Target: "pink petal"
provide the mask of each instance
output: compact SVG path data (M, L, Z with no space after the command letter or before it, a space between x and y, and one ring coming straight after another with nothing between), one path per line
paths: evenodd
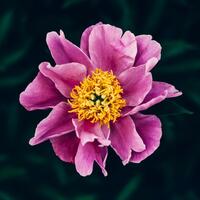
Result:
M137 67L133 67L128 69L124 71L118 76L118 80L119 80L121 85L123 89L123 96L126 100L127 106L135 106L143 102L144 99L151 89L152 85L152 77L151 73L147 72L146 71L145 66L141 66Z
M107 155L107 148L105 147L100 147L95 143L88 143L83 146L80 142L79 145L77 153L75 157L75 164L77 172L82 176L87 176L91 174L93 170L93 165L95 160L102 170L102 172L106 177L107 175L107 171L106 173L105 167Z
M89 42L89 37L91 32L95 26L103 24L100 22L94 25L90 26L87 28L85 30L82 34L81 38L80 47L85 53L85 54L89 56L89 48L88 50L89 46L88 48Z
M122 114L125 116L128 115L132 115L140 111L145 110L154 105L161 102L162 101L167 98L177 97L178 96L182 95L182 92L178 91L173 85L167 83L154 81L152 85L152 88L145 98L143 102L139 105L133 108L129 107L127 107L124 109Z
M51 108L58 104L60 102L66 99L63 97L55 87L54 83L49 79L44 76L39 72L36 77L27 87L20 95L19 100L22 106L23 105L28 111L39 109L44 109ZM39 65L41 66L45 66L47 64L43 63Z
M141 65L145 65L146 70L147 72L151 71L152 68L157 64L159 60L157 58L153 57L154 58L151 58L144 64ZM140 64L139 66L141 66Z
M139 163L140 162L152 154L159 146L162 133L161 124L160 120L154 115L147 115L137 114L133 116L132 117L136 127L136 129L143 141L146 147L146 148L144 151L140 152L132 152L132 155L130 161L135 163Z
M44 119L38 124L36 129L35 136L29 141L30 145L35 145L45 141L51 138L53 138L73 131L74 129L71 118L72 118L72 114L68 113L68 112L71 108L69 105L63 102L62 102L55 106L48 116Z
M109 136L110 132L109 128L106 127L108 126L100 126L100 124L98 123L92 123L86 120L82 121L80 121L77 119L72 119L72 121L76 131L77 137L80 138L82 145L84 145L89 142L94 142L96 138L97 139L101 146L108 146L110 145Z
M129 31L125 32L123 36L122 35L122 30L119 28L106 24L103 25L98 25L93 28L89 36L89 51L90 57L95 67L100 68L104 70L111 70L116 74L118 74L124 70L130 67L132 67L134 62L137 50L136 41L135 36Z
M47 77L54 82L57 89L66 97L70 97L70 93L72 89L75 85L79 85L80 82L85 78L87 74L87 70L85 66L81 64L77 63L67 63L69 64L57 65L55 67L51 67L51 65L50 64L42 65L39 68L42 74Z
M140 36L136 36L137 46L138 51L137 54L134 66L136 66L141 65L146 63L151 59L153 59L154 65L151 65L148 70L150 71L160 59L161 55L161 47L159 43L153 40L152 41L152 36L148 35L138 35Z
M76 137L75 132L72 132L61 136L50 139L53 148L55 153L61 160L65 162L69 162L74 163L75 155L76 155L79 143L79 139Z
M111 135L110 133L111 145L112 147L122 160L124 165L128 163L131 156L132 149L133 151L139 152L143 151L145 148L145 146L141 138L138 134L136 130L135 125L131 117L127 116L126 117L120 118L117 122L113 123L113 124L111 128Z
M182 95L182 92L178 91L174 86L165 82L161 82L155 81L153 83L153 87L146 99L147 102L148 100L153 98L153 97L157 96L165 91L167 91L167 95L166 98L170 98L175 97Z
M55 32L49 32L46 39L48 46L51 52L51 54L57 64L64 64L72 62L75 62L80 63L86 66L88 68L86 69L92 70L93 68L89 58L87 56L80 48L75 45L65 38L64 34L61 30L59 35Z

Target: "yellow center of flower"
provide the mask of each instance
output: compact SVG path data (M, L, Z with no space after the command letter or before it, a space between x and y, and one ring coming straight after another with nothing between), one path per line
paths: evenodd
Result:
M119 82L111 70L110 72L107 71L103 71L100 69L96 69L92 74L87 76L79 85L73 88L70 94L70 100L68 101L71 106L72 110L68 111L71 113L76 113L79 120L88 120L93 123L99 122L101 125L106 124L109 126L109 121L115 122L117 118L121 116L121 112L122 108L126 105L126 101L122 97L123 90Z

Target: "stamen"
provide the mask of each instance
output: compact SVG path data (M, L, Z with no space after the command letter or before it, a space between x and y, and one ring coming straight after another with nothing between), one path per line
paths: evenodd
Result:
M94 123L99 122L101 125L106 124L109 126L110 121L116 122L117 118L121 116L121 111L123 107L125 107L126 103L122 96L123 90L119 82L112 72L104 71L100 69L96 69L93 73L84 79L79 85L74 87L70 93L71 99L68 101L72 108L73 109L68 112L77 114L79 120L88 120Z

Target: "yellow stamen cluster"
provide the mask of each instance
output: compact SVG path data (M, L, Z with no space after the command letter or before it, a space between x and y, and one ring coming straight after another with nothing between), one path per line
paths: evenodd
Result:
M122 97L123 90L119 82L111 70L110 72L107 71L103 71L100 69L96 69L92 74L88 76L77 86L73 88L70 94L70 100L68 101L71 106L72 110L68 111L71 113L76 113L79 120L83 120L87 119L93 123L99 122L101 125L106 124L109 126L109 122L111 121L115 122L117 118L121 116L121 110L126 104L125 100Z

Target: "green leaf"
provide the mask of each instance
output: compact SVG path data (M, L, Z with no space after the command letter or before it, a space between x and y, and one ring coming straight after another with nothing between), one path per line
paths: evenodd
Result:
M178 56L187 52L191 50L193 50L197 49L196 47L189 43L183 40L174 40L169 41L166 41L162 43L163 49L163 55L164 59L169 59L169 58Z
M134 199L133 197L135 192L136 192L141 182L141 176L137 176L133 178L132 178L122 190L119 194L117 198L117 200L126 200L130 199L130 196L133 200Z
M10 28L12 24L13 16L13 12L12 10L7 12L0 18L0 46L3 40L5 40L5 38L10 29Z
M29 79L29 78L33 72L33 69L30 70L18 75L6 76L0 79L0 88L11 87L16 87L21 84L25 82L25 81Z
M55 188L50 186L51 185L47 185L43 186L42 185L39 189L38 187L38 191L41 197L41 194L45 199L47 198L49 200L66 200L69 198L66 198L63 194L62 195L60 191Z
M10 196L11 195L3 191L0 191L0 200L14 200L14 197Z
M15 135L17 132L18 124L20 123L18 123L20 119L19 114L19 103L17 102L14 103L10 104L6 111L7 117L6 123L7 127L6 125L7 131L7 136L11 141L11 143L16 141L12 140L13 138L14 140Z
M69 8L70 6L75 5L85 0L65 0L63 5L62 8L65 9Z
M134 20L135 16L133 16L135 13L133 9L135 8L133 6L131 9L127 1L121 0L120 0L115 3L117 3L121 10L120 15L121 19L120 19L122 26L123 24L124 29L129 29L131 26L131 22Z
M192 191L188 191L185 196L186 198L184 199L193 200L199 200L199 197L194 191L190 190Z
M193 89L189 91L187 91L188 96L194 103L195 104L199 107L200 107L200 93L197 89L196 91Z
M65 164L56 162L54 163L56 164L52 165L53 169L54 172L56 177L58 180L58 181L61 185L65 185L69 182L69 178L70 178L67 173L65 169L66 169L65 166Z
M174 102L169 100L166 100L162 102L161 103L156 105L150 109L149 108L148 112L152 113L152 112L161 117L164 116L180 115L185 114L189 114L189 115L193 114L193 112L189 110L188 109L183 107L183 106L178 104Z
M9 156L8 158L8 155L4 154L0 154L0 162L4 162L4 161L8 160Z
M24 155L24 160L26 160L32 165L43 165L47 163L47 158L37 154L35 154L31 153L33 154Z
M10 180L10 179L12 180L17 178L21 178L21 177L26 175L27 173L27 171L23 168L15 166L4 166L0 167L0 182Z
M164 12L165 7L166 9L166 5L167 1L165 0L156 0L155 2L151 4L152 8L148 10L150 10L150 12L147 17L147 22L145 27L145 31L150 32L152 32L160 22L162 19L162 15Z
M193 58L191 59L186 57L186 58L181 60L170 64L164 65L161 68L160 66L159 74L170 75L175 74L177 74L180 78L181 74L195 73L200 72L200 59L198 58Z
M28 50L30 46L31 42L28 42L18 49L13 50L11 53L5 54L7 55L2 57L4 58L1 58L0 63L0 71L4 71L8 69L9 67L13 66L24 57Z
M95 195L83 195L76 197L75 200L95 200L96 199Z

